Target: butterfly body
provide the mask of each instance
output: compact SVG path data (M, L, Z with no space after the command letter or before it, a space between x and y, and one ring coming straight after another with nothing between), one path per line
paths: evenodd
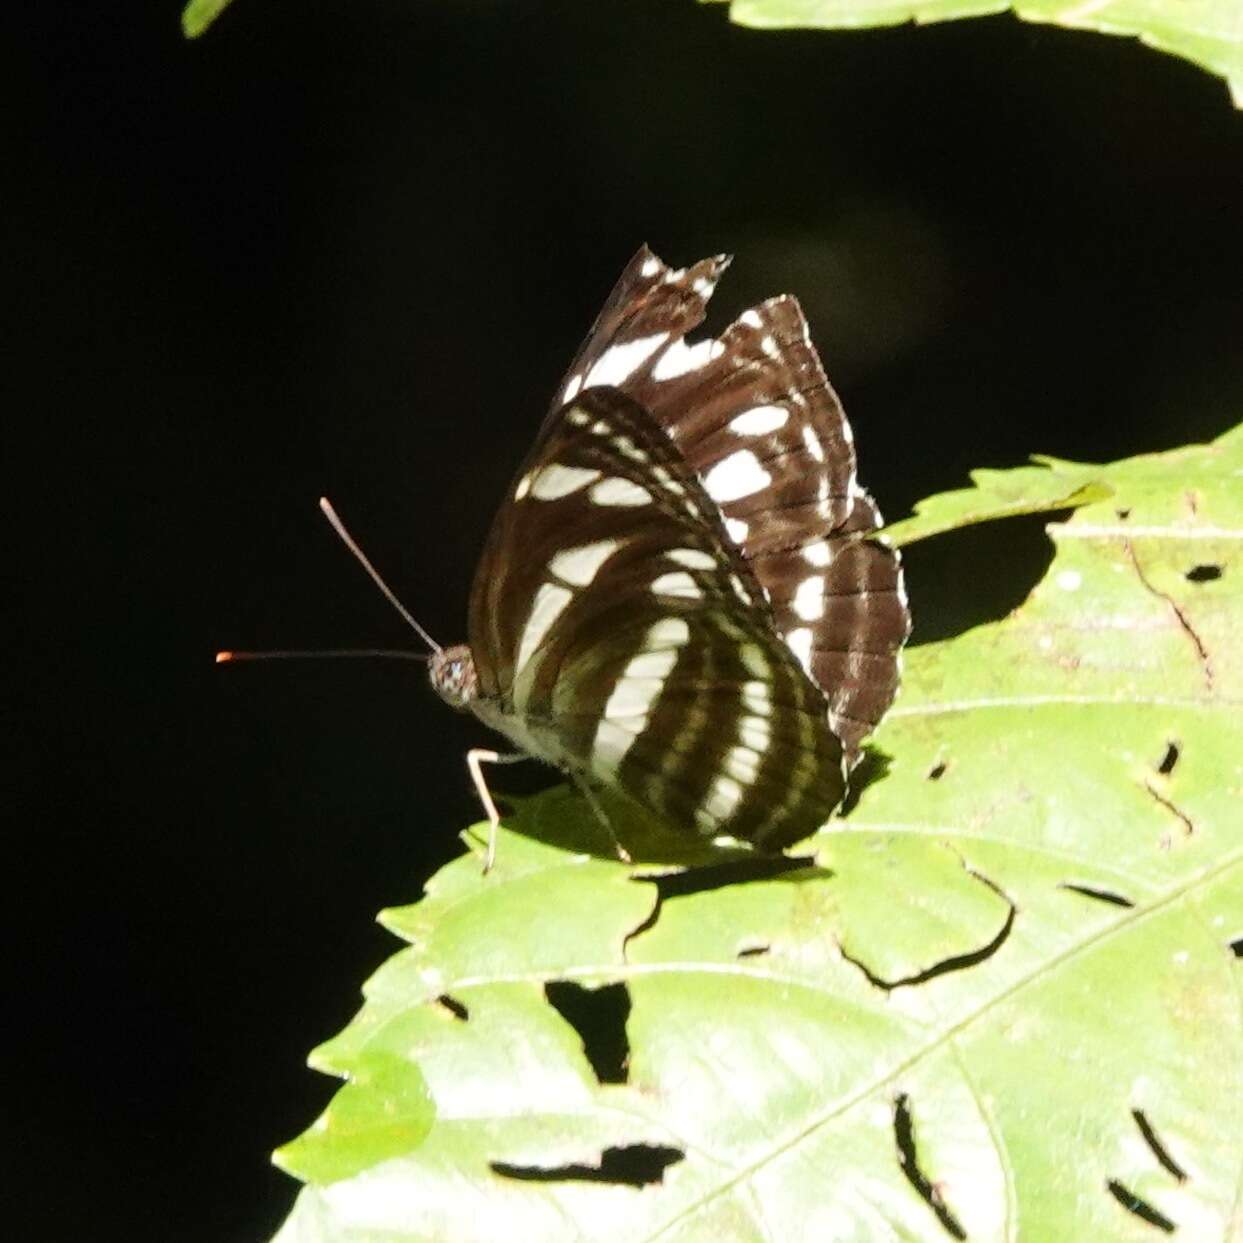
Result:
M643 249L632 261L597 321L494 520L474 581L469 612L469 644L441 652L431 665L432 684L452 705L469 709L526 753L555 765L588 789L605 788L668 824L710 838L726 836L775 850L815 831L840 802L858 746L896 691L898 652L909 627L896 553L859 537L879 523L875 505L856 485L849 429L825 378L793 298L774 299L745 314L718 339L685 344L726 261L722 256L676 272Z

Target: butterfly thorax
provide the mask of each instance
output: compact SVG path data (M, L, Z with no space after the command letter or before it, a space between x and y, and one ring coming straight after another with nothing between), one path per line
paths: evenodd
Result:
M478 680L471 649L463 643L434 652L429 661L429 678L433 688L440 697L451 706L460 710L469 710L478 693Z

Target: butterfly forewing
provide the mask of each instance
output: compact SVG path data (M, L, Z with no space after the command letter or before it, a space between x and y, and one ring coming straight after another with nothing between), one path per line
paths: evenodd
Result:
M572 396L605 382L633 397L666 431L722 516L729 537L770 602L772 625L824 693L829 718L853 763L860 743L891 703L897 687L900 649L910 629L897 554L863 537L880 524L877 507L856 482L853 440L843 410L824 373L796 299L776 297L743 314L717 338L687 345L682 338L703 321L706 301L729 260L722 255L682 270L669 269L645 248L629 263L563 383L562 396Z
M531 750L583 779L619 790L662 819L708 836L727 835L776 847L804 836L823 823L844 792L842 748L826 717L824 697L776 631L771 607L747 562L725 533L722 515L678 446L640 404L612 387L588 386L548 420L491 530L472 593L470 639L480 686L480 716Z

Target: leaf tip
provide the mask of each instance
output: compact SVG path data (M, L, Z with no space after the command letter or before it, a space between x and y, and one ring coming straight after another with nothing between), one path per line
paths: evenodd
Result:
M214 22L232 0L188 0L181 13L181 25L184 38L195 39L205 32Z

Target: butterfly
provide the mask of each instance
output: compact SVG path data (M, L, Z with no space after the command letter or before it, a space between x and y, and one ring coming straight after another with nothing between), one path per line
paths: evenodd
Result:
M480 765L534 756L566 772L599 812L601 790L676 829L778 851L819 829L842 800L861 745L897 694L901 649L911 627L898 553L866 535L881 524L877 506L857 482L851 429L820 364L797 300L785 294L746 311L719 336L688 343L730 258L722 255L672 270L644 246L626 267L572 364L493 521L473 580L466 643L435 651L429 666L432 686L452 706L472 712L517 748L513 755L478 749L467 758L492 826L484 870L491 866L499 818Z

